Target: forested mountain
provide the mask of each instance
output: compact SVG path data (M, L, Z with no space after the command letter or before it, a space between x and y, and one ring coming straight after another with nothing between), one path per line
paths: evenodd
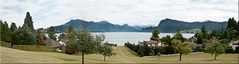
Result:
M175 29L179 29L185 31L189 30L202 29L200 28L204 25L207 30L210 31L223 28L226 28L227 24L227 22L218 22L207 20L209 21L197 22L188 22L171 19L167 18L165 19L160 21L160 22L157 27L159 27L160 31L160 32L167 33L173 33L177 30ZM148 28L143 28L141 31L151 32L155 27L154 28L152 27L146 27Z
M127 24L121 25L117 25L110 23L106 21L102 21L98 22L88 21L78 19L72 20L71 20L68 22L62 25L56 26L53 27L58 31L56 32L63 32L65 31L67 26L71 26L76 30L84 28L86 28L90 31L95 32L137 32L138 30L132 27Z

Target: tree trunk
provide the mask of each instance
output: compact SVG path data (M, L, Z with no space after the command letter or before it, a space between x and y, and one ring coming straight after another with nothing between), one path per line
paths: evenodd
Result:
M82 64L84 64L84 53L82 51Z
M216 60L217 54L215 52L214 56L214 60Z
M106 56L104 56L104 61L106 61Z
M181 58L182 54L181 52L180 55L179 59L181 62L182 56Z

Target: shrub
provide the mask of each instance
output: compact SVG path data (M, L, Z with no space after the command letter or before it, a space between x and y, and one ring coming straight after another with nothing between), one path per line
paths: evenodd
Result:
M29 51L37 51L46 52L50 52L54 51L54 48L53 48L49 46L35 45L13 45L13 48L16 49L24 50Z

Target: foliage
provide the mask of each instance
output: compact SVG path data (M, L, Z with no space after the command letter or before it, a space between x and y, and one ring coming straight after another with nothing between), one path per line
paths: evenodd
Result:
M214 60L216 60L216 57L221 54L225 52L224 50L224 46L219 42L217 38L213 38L213 41L206 46L205 51L206 53L210 53L210 54L214 55Z
M115 53L113 53L113 50L111 46L105 45L103 45L99 47L99 55L100 53L103 57L104 55L104 61L106 61L106 57L108 56L109 57L115 55Z
M153 40L159 41L157 40L159 40L159 36L160 32L159 29L156 28L152 33L152 35L150 39Z
M180 41L185 41L185 37L184 39L181 33L180 29L178 29L177 28L176 33L173 38L173 39L182 40Z
M166 45L171 46L172 44L171 40L173 39L168 35L166 37L162 37L160 40L165 43L163 44Z
M45 41L46 39L46 37L43 32L43 28L39 28L41 29L37 29L37 36L36 37L37 41L37 45L46 45Z
M52 25L51 27L47 29L47 33L49 38L55 40L56 42L56 38L57 40L55 33L56 35L56 31Z
M0 24L1 28L1 41L10 42L12 41L11 36L11 32L8 26L8 24L5 20L4 24L0 19L1 26Z
M13 48L16 49L24 50L29 51L37 51L46 52L50 52L55 51L53 50L55 49L50 46L36 45L13 45Z
M70 54L75 54L76 52L76 41L77 43L76 33L71 26L68 26L67 29L66 34L64 40L65 38L66 46L65 53ZM62 35L59 37L64 37Z
M181 62L181 58L182 54L187 54L191 52L192 50L191 45L190 47L189 43L178 41L180 40L173 40L174 45L173 45L176 50L180 55L179 59Z
M26 29L20 28L16 31L14 32L13 33L12 37L14 37L12 43L14 45L32 45L37 44L34 42L36 42L35 38L37 37L33 36L35 34Z

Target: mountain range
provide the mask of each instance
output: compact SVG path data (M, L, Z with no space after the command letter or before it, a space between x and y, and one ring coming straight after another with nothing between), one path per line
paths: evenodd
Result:
M67 26L71 26L76 30L83 28L87 28L89 31L94 32L150 32L156 28L159 27L160 31L160 32L165 33L172 33L176 31L176 29L179 29L185 31L185 30L202 29L200 28L204 25L208 31L217 30L215 29L225 28L227 26L227 22L220 22L210 21L196 22L189 22L181 21L167 18L162 20L161 20L158 25L158 26L141 26L137 25L133 26L130 26L127 24L120 25L116 24L109 23L108 21L103 21L97 22L89 21L78 19L71 20L68 22L64 24L56 26L52 26L56 29L57 32L64 32L66 30Z

